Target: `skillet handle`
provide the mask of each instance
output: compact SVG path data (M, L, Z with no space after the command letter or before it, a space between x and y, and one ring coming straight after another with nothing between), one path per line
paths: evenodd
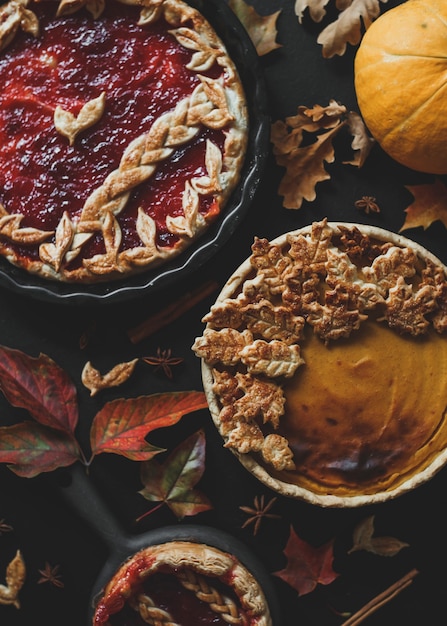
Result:
M61 473L57 482L56 487L65 502L93 530L106 545L110 552L125 551L130 538L118 521L97 489L86 473L85 468L77 463Z

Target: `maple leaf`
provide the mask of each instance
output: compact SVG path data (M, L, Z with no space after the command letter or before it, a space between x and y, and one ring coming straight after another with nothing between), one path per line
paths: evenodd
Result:
M197 483L203 475L205 464L205 436L203 431L199 430L176 447L163 464L154 459L141 464L141 479L145 487L139 492L146 500L167 505L178 519L212 509L211 503L206 496L194 488Z
M284 552L287 558L287 565L284 569L274 573L297 591L299 595L304 595L310 593L316 588L317 584L327 585L333 582L340 575L332 569L333 557L333 540L317 548L313 547L301 539L299 537L291 526L288 542Z
M48 428L40 424L28 421L10 426L0 427L0 462L10 464L9 468L16 474L22 477L32 478L42 472L48 472L60 467L69 466L81 458L79 446L71 434Z
M364 550L380 556L390 557L395 555L402 549L410 545L392 537L383 536L379 537L374 537L374 516L370 516L364 520L355 528L353 536L353 545L348 554L358 551Z
M229 6L236 15L243 25L255 47L258 55L262 56L270 52L275 49L282 47L276 40L277 33L276 26L276 21L282 10L266 16L259 15L255 9L242 0L229 0Z
M0 346L0 387L6 398L12 406L26 409L35 420L41 424L55 429L73 433L78 422L78 410L76 389L64 370L57 365L51 358L41 353L37 359L17 350Z
M90 433L90 440L92 451L92 456L105 452L120 454L132 460L145 461L150 459L163 450L153 446L144 439L153 430L175 424L186 414L204 408L208 407L204 392L188 391L179 392L161 393L129 399L117 399L106 404L96 415L93 421Z
M401 228L400 232L407 229L412 228L422 227L426 229L434 222L440 220L447 228L447 187L440 179L436 179L434 183L411 186L405 186L414 197L414 202L405 209L406 216L404 224Z

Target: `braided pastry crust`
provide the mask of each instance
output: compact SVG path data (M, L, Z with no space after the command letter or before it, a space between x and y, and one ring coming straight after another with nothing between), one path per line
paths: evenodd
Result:
M173 577L183 586L186 594L192 594L215 615L214 624L217 619L234 626L271 626L271 617L264 593L253 575L238 561L236 557L211 546L187 541L173 541L166 543L147 547L134 555L121 566L106 586L102 596L96 606L93 626L108 626L110 617L129 607L136 611L145 623L155 626L182 626L182 617L178 594L174 593L172 607L158 607L151 593L151 579L161 573ZM155 597L157 591L152 590Z
M61 85L59 98L52 95L46 103L33 90L33 74L20 92L8 91L0 97L0 132L7 140L0 152L0 253L12 263L47 278L60 281L89 283L119 278L161 264L191 245L221 213L239 178L247 143L248 119L243 88L235 66L213 28L199 12L180 0L132 0L118 1L60 0L53 20L84 21L86 15L95 22L110 19L108 7L119 6L121 12L128 10L143 35L141 51L134 43L140 64L125 86L130 99L124 113L111 120L110 101L119 97L112 89L120 68L110 67L110 77L101 84L102 91L88 100L82 93L72 105ZM45 158L56 185L62 185L60 205L53 206L56 190L48 189L47 206L35 208L29 196L9 201L8 189L15 184L7 169L19 170L19 182L25 179L34 196L43 174L22 168L20 145L32 140L26 134L19 141L10 129L7 110L23 100L31 99L49 126L47 144L61 146L58 150L51 148ZM153 36L169 39L169 55L162 49L160 57L176 54L183 59L181 89L173 91L170 60L162 60L166 87L157 75L147 94L149 111L155 97L160 97L162 104L150 124L146 123L125 142L132 116L132 80L139 91L139 72L146 72L144 55L156 53L145 51ZM27 41L42 40L48 21L41 25L43 9L31 0L10 0L0 8L0 77L7 74L16 39L20 40L20 55ZM78 186L70 203L62 201L64 186L73 184L69 177L76 179L78 163L81 172L82 152L76 153L86 141L101 161L102 181L95 174L95 161L91 166L93 185L86 181ZM101 144L107 141L108 123L123 124L116 155L121 154L116 164L106 167ZM166 185L165 196L158 197L156 210L146 189L156 187L161 168L174 178L172 186ZM44 71L52 71L62 60L48 51L49 45L34 62L36 66L44 64ZM57 162L56 152L66 161L73 159L75 170L59 179L52 173L64 168ZM191 152L193 167L174 165ZM93 143L98 127L104 128L98 144ZM97 79L94 73L87 93L95 93L94 83ZM79 39L94 36L85 29ZM134 61L126 58L118 67Z

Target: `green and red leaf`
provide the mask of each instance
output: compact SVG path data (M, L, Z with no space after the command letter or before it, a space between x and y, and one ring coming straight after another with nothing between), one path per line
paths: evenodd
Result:
M287 558L287 564L284 569L275 573L275 575L282 579L297 591L301 596L311 592L316 588L317 584L327 585L333 582L340 575L332 569L333 557L333 540L317 548L315 548L301 539L291 527L287 545L284 552Z
M160 502L166 504L178 519L203 512L212 508L210 501L204 494L194 488L202 476L205 468L205 435L201 429L184 441L171 453L164 463L160 463L155 459L142 463L141 470L141 479L144 487L139 493L147 500L153 502Z
M31 478L43 472L49 472L61 467L68 466L81 459L79 447L75 439L68 433L48 428L38 423L29 421L14 425L0 428L0 463L7 463L14 473L22 477Z
M93 420L90 436L91 447L93 456L105 452L120 454L132 460L145 461L150 459L163 450L153 446L146 441L145 437L153 430L173 425L179 421L184 415L208 406L204 392L195 391L162 393L127 399L118 399L105 404Z
M56 364L51 358L44 354L40 354L36 359L18 350L0 346L0 387L9 403L15 407L26 409L33 418L41 424L62 431L73 433L78 421L78 409L76 388L65 371Z

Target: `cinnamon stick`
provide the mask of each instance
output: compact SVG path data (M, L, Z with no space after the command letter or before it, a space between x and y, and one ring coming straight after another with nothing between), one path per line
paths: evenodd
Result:
M218 287L218 283L214 281L208 281L194 290L186 293L177 300L155 314L151 316L135 327L128 330L127 333L131 342L135 344L148 337L178 318L205 298L213 293Z
M413 569L399 580L362 607L362 608L350 617L347 621L343 622L342 626L357 626L377 610L393 599L395 596L412 583L413 580L419 572L415 569Z

